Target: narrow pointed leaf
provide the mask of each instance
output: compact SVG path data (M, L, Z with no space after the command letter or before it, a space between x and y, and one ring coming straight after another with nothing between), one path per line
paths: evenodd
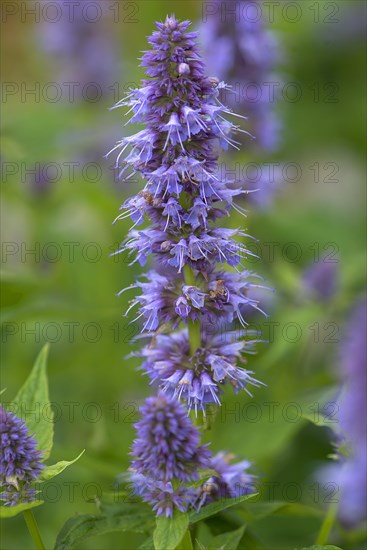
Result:
M40 482L48 481L59 474L63 471L69 466L76 462L83 454L84 450L72 461L60 461L52 465L45 467L42 471L40 476L37 481Z
M15 403L17 407L16 414L24 420L31 434L35 436L39 448L43 453L43 459L47 459L50 455L53 444L53 414L49 400L48 384L46 371L49 346L47 344L42 349L29 376L19 391L15 399Z

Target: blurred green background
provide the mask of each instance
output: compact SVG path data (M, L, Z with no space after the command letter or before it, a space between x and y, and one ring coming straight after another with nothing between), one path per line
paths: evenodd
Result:
M134 127L124 127L123 110L107 111L132 84L144 76L137 61L155 24L170 12L199 24L203 15L200 1L159 1L113 2L105 1L98 31L109 46L89 53L96 73L112 64L112 70L101 84L102 97L94 97L92 88L82 97L69 98L65 81L82 82L86 67L53 51L47 41L56 40L56 23L46 31L44 17L22 16L22 2L8 2L20 10L3 18L2 55L2 297L2 386L7 388L4 401L10 401L27 376L39 350L46 341L52 342L49 363L50 394L56 413L54 460L72 459L85 447L82 459L46 486L44 496L48 503L35 511L48 548L66 519L76 513L94 512L93 497L111 489L116 475L127 469L137 407L150 391L146 380L137 370L138 360L125 358L138 344L130 342L139 329L122 316L131 295L115 296L118 291L134 282L143 269L135 265L129 268L126 256L108 256L123 240L131 224L128 219L111 225L123 200L141 188L142 182L122 183L114 178L113 161L102 158L118 139L134 131ZM271 325L264 325L264 318L251 318L269 341L248 364L267 386L254 390L254 398L225 393L223 408L212 431L205 435L213 450L227 449L254 462L264 500L298 501L323 509L329 501L321 482L315 490L315 474L326 462L331 449L331 432L302 420L300 413L310 415L323 400L333 400L336 392L343 328L351 309L363 292L365 271L364 202L365 137L362 121L365 117L365 70L363 22L365 3L349 1L299 2L301 17L294 23L282 14L283 1L277 9L271 28L279 32L283 51L281 72L284 82L296 82L303 93L296 103L281 97L277 108L283 123L282 146L276 154L256 158L257 162L296 163L302 169L295 182L285 180L270 209L251 208L246 221L233 214L232 227L243 225L259 240L262 259L247 265L261 274L276 293L266 295ZM253 531L265 548L284 550L313 544L320 524L320 517L293 517L291 521L278 517L258 522ZM337 290L328 301L308 296L302 280L305 269L326 255L336 260ZM32 548L22 516L8 521L2 532L2 548L12 550ZM88 541L79 548L136 548L143 538L116 533ZM241 153L225 159L227 164L252 162L251 150L245 145ZM363 548L361 541L340 538L333 541L349 548ZM334 23L323 22L332 5L337 8Z

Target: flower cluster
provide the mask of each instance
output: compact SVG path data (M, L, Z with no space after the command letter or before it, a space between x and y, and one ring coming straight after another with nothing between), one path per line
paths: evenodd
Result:
M201 36L203 44L207 66L211 70L215 70L218 77L224 79L231 87L226 94L226 102L244 114L248 116L252 131L256 137L256 144L263 149L271 151L278 149L280 122L274 108L279 90L279 78L273 73L280 56L277 37L267 28L259 15L262 11L260 0L242 0L232 7L237 11L225 10L226 3L221 0L214 0L212 13L201 27ZM271 83L277 84L272 88Z
M202 342L202 347L196 349L192 356L190 352L190 343L188 338L187 331L180 331L169 335L157 335L155 347L145 347L140 353L145 358L142 367L154 383L158 382L163 391L175 397L184 399L187 403L189 409L194 408L197 415L198 408L204 411L207 404L212 403L220 405L220 396L224 384L229 383L236 393L244 388L250 395L247 385L259 386L259 382L251 376L253 373L237 366L237 362L244 359L241 354L244 350L248 353L253 352L255 340L251 341L247 340L237 341L238 332L228 332L215 335L204 335Z
M44 466L41 462L42 453L36 447L37 444L35 440L29 433L28 429L23 421L0 406L0 435L1 439L0 460L0 477L1 485L4 490L1 494L0 498L5 501L5 505L12 506L22 502L29 502L36 499L36 491L31 488L31 484L39 475Z
M222 452L212 457L207 447L199 445L200 434L188 417L185 409L179 401L161 392L157 396L147 398L140 410L142 418L135 426L137 434L132 450L133 459L129 477L134 487L135 493L151 504L158 515L172 516L174 507L185 513L189 505L198 509L204 504L223 498L237 497L251 493L254 488L254 476L246 472L251 464L247 461L231 464L233 456ZM200 486L190 486L190 482L195 481L199 478L199 470L211 468L216 473Z
M145 128L119 142L111 151L118 151L116 166L128 179L138 172L146 182L144 189L124 202L118 219L131 218L133 226L118 252L132 253L132 261L145 265L151 255L156 269L147 273L145 281L139 281L127 289L139 288L142 294L131 300L128 310L139 308L135 320L143 319L142 328L152 340L139 354L144 360L142 368L158 388L158 396L148 399L142 410L143 419L136 425L138 437L133 446L132 479L137 493L152 504L158 515L172 516L173 507L186 511L188 504L199 506L204 503L203 488L192 488L200 469L209 467L211 458L207 447L199 447L199 433L192 425L186 410L204 411L208 404L219 404L224 384L232 386L235 392L261 384L241 364L245 364L243 353L253 353L256 339L247 337L244 311L253 308L263 313L249 292L261 286L256 276L245 269L241 262L251 253L242 240L249 235L239 229L215 226L218 220L229 215L232 208L244 213L234 200L241 192L230 180L218 176L219 149L238 144L234 137L242 130L226 116L237 116L219 101L219 91L227 86L214 77L206 77L197 44L197 33L188 32L189 21L180 22L172 16L157 25L158 30L149 38L151 49L143 54L142 63L148 77L139 88L134 89L114 107L127 106L131 115L130 122L143 123ZM219 456L214 463L218 465L218 498L231 492L231 470L221 465ZM232 324L238 321L242 329L235 333ZM242 462L237 468L232 466L241 478ZM230 330L222 331L225 322Z

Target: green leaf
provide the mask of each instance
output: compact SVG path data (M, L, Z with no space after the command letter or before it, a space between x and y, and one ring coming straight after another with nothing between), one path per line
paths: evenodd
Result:
M224 533L212 538L214 542L209 545L209 550L216 550L220 548L224 550L236 550L245 532L246 527L245 525L234 531Z
M266 550L256 537L251 533L247 530L244 535L240 542L239 546L239 550Z
M319 546L321 545L313 545L313 546L305 548L300 549L303 550L343 550L339 547L337 547L333 545Z
M36 500L28 503L21 503L14 506L9 507L7 506L1 506L0 509L0 518L3 519L13 517L18 514L24 511L38 506L42 504L43 504L44 501L40 500Z
M116 515L109 516L95 515L90 514L77 516L69 519L62 528L57 537L55 545L55 550L68 550L74 547L78 543L88 538L114 531L120 531L125 532L129 531L136 532L148 532L151 525L151 520L152 516L150 512L147 514L138 513L120 516Z
M193 546L192 542L191 535L190 531L187 529L180 543L177 545L176 550L193 550Z
M47 466L43 469L40 476L36 481L41 482L47 481L51 479L59 474L63 471L69 466L76 462L83 454L85 451L83 450L74 460L70 461L60 461L55 464Z
M44 460L48 458L51 452L53 444L53 414L49 400L48 385L46 369L49 346L47 343L42 349L37 359L31 372L26 381L19 391L15 399L15 403L19 408L17 413L25 422L31 434L34 435L37 441L37 446L43 453L42 458Z
M244 519L249 524L273 515L287 515L309 517L309 516L316 517L322 516L323 514L322 510L300 503L292 503L281 501L272 502L246 503L241 505L239 512Z
M223 510L227 509L253 497L258 493L253 494L240 496L240 497L225 499L221 499L220 501L214 502L202 508L197 512L192 512L189 517L190 519L190 523L195 523L201 520L214 515Z
M179 544L183 538L189 526L189 515L175 510L172 518L161 517L157 517L156 522L156 527L153 536L154 546L155 550L174 550Z
M259 548L252 536L247 533L246 528L246 524L233 531L222 533L219 535L214 536L204 521L198 527L197 535L195 538L195 550L233 550L249 548L249 550L258 550Z

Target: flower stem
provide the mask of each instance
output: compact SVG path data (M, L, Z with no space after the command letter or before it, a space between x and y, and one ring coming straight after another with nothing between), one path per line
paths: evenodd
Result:
M190 354L193 355L197 349L201 347L201 338L200 321L198 320L194 321L188 318L188 332L190 347ZM195 277L192 269L189 265L185 265L183 269L185 283L189 286L195 286Z
M37 550L45 550L45 547L41 537L37 523L32 510L28 509L22 512L28 529Z
M333 502L330 506L327 512L324 520L322 524L316 541L316 545L323 545L327 544L328 539L336 517L338 506L338 502Z

